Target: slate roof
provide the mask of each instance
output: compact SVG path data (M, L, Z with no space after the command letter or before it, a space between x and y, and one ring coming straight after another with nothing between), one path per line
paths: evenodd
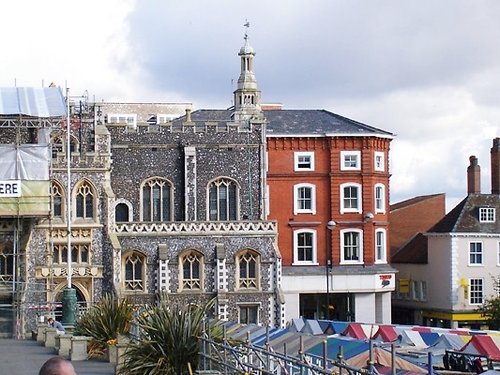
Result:
M325 110L272 110L268 111L263 111L268 122L267 129L267 136L316 135L361 135L359 136L373 135L392 138L394 134L344 117Z
M192 121L196 122L200 121L209 122L223 122L231 121L231 113L233 112L228 109L226 110L212 110L203 109L199 110L193 111L191 115ZM182 119L185 120L185 116L183 116Z
M400 250L395 253L391 255L391 263L399 263L422 264L428 264L428 240L426 236L421 233L417 233L414 237L403 246Z
M428 233L493 233L500 234L500 196L492 194L470 194L454 208L441 220L428 231ZM491 207L496 209L495 222L479 222L479 207Z
M305 136L344 135L375 136L393 138L394 134L344 117L325 110L311 110L307 109L295 110L264 110L263 112L267 122L267 137L280 136ZM193 122L203 121L218 122L231 121L232 108L225 110L211 110L203 109L192 112L191 117Z

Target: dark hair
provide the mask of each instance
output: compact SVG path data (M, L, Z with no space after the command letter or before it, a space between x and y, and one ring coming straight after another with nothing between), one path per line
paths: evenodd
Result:
M39 375L58 375L63 374L59 371L61 370L61 365L64 363L68 363L72 366L71 362L66 359L65 358L60 356L56 356L49 359L43 364L39 371Z

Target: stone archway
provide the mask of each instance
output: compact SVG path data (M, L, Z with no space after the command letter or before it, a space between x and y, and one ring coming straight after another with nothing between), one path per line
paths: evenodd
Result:
M72 286L76 291L77 303L78 309L77 316L82 312L82 310L86 308L88 302L90 301L88 293L86 289L82 284L77 282L73 282ZM54 290L54 302L56 303L56 307L54 310L55 315L58 320L62 317L62 305L60 302L62 301L63 291L67 286L67 282L63 282L58 284Z

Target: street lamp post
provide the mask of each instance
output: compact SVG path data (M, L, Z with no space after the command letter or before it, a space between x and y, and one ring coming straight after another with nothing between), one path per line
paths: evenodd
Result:
M332 231L336 225L335 221L331 220L327 223L327 238L326 245L327 243L326 260L325 270L326 282L326 319L330 321L330 273L332 266L332 240L331 242Z
M66 204L67 222L67 287L63 290L62 305L62 324L68 326L74 326L76 318L76 310L77 304L76 289L72 288L72 254L71 247L72 249L71 240L71 139L70 141L71 134L70 119L69 96L69 90L68 88L66 93L67 107L66 129L67 135L66 153L67 163L67 200Z

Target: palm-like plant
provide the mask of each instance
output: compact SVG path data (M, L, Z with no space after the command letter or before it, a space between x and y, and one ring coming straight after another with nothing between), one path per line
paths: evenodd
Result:
M145 374L154 375L158 374L175 375L186 374L190 371L189 366L193 371L197 368L198 360L198 353L200 349L200 339L205 318L210 309L214 306L215 300L211 301L201 306L193 305L172 305L162 302L139 317L137 322L139 326L139 336L131 341L124 355L124 364L117 373L134 375ZM209 323L212 337L222 337L222 327L217 321L213 320Z
M75 334L80 335L89 336L93 338L90 344L89 351L91 355L97 355L102 354L108 341L117 339L119 335L127 336L130 330L134 314L133 306L128 303L127 299L123 299L119 300L112 295L108 294L101 299L101 301L92 307L80 318L75 327Z

